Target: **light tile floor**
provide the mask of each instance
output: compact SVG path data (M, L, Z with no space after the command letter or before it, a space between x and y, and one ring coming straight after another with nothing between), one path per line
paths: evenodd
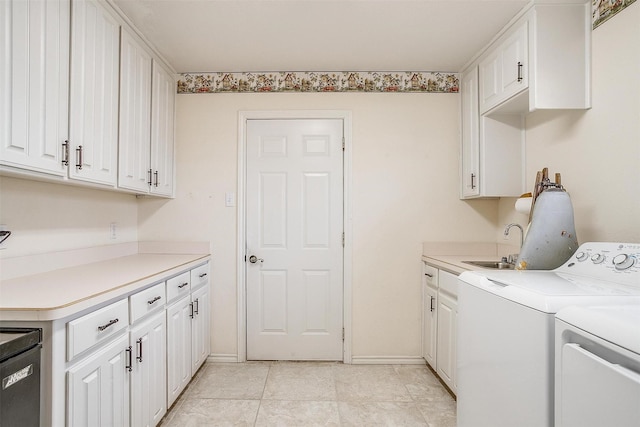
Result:
M427 367L418 365L347 365L339 363L307 362L249 362L240 364L205 364L162 421L161 427L232 426L406 426L456 427L456 402Z

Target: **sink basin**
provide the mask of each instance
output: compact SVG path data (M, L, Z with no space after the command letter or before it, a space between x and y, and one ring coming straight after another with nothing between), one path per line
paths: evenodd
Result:
M507 262L499 261L463 261L463 263L485 268L502 269L514 269L514 265Z

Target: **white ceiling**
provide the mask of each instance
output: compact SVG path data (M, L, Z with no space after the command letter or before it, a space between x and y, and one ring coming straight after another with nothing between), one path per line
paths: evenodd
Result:
M178 72L337 71L458 71L528 2L524 0L111 0L120 8Z

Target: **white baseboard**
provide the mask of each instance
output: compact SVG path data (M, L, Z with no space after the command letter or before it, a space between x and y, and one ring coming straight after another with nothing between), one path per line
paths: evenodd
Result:
M352 356L351 364L367 364L371 365L378 364L393 364L416 365L425 365L426 363L425 359L421 357L417 356Z
M400 364L405 365L425 365L426 363L424 358L417 356L354 356L352 359L351 364L386 365L396 365ZM210 354L207 359L207 363L238 363L238 356L235 354Z
M238 356L235 354L210 354L207 358L207 362L210 363L238 363Z

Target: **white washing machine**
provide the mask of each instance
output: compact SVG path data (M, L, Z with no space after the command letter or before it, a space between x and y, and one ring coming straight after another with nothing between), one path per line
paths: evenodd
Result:
M602 426L623 427L640 427L640 305L615 305L613 306L581 307L569 307L561 310L556 314L555 375L555 427L598 427Z
M552 271L481 271L466 272L459 276L457 364L457 421L459 427L495 427L554 426L554 315L561 309L573 305L640 304L640 244L612 243L584 243L565 264Z

